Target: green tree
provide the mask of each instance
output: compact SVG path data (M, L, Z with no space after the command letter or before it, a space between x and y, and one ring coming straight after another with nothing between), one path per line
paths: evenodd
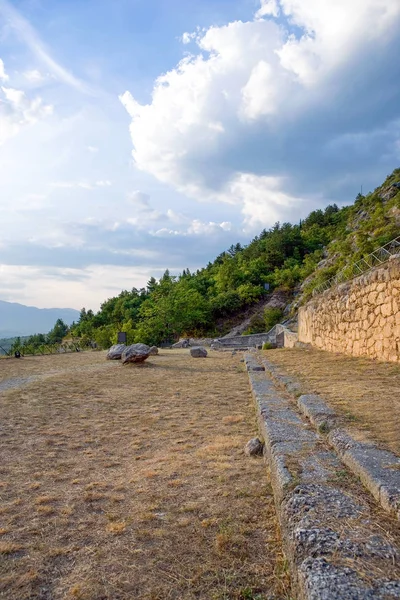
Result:
M62 319L58 319L55 324L52 330L48 334L47 338L47 342L50 344L60 343L69 331L69 327L64 322Z

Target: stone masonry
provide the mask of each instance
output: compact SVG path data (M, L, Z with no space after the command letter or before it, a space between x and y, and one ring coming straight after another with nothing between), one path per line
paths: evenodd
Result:
M365 356L387 361L400 362L400 257L397 255L382 267L378 267L351 281L326 291L299 309L299 341L327 351L344 353L355 356Z

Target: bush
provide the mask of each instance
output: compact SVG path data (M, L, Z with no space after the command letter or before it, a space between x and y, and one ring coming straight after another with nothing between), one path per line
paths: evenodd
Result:
M245 332L244 331L243 335L247 335L260 333L264 333L265 331L265 324L264 319L262 315L256 314L251 318L249 326Z
M274 348L273 344L272 344L269 342L264 342L263 346L262 347L263 350L269 350Z
M268 331L282 320L283 316L283 312L281 308L266 308L264 312L264 323L265 331Z

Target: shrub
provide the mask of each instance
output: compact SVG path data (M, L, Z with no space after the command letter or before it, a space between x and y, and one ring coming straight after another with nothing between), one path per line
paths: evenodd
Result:
M264 312L264 323L265 331L268 331L282 320L283 312L281 308L266 308Z
M264 319L262 315L256 314L251 318L249 326L245 332L244 331L244 335L248 335L252 334L263 333L265 332L265 324Z
M273 344L272 344L269 342L264 342L263 346L262 347L263 350L269 350L274 348Z

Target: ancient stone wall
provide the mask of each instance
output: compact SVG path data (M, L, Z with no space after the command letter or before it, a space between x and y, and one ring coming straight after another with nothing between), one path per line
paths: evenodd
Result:
M241 336L236 336L228 338L219 338L214 341L215 345L220 347L224 347L235 348L233 347L244 348L255 347L260 346L267 342L275 343L275 334L273 330L269 331L271 332L257 334L253 334Z
M383 266L372 270L356 279L328 290L315 298L299 310L299 341L310 344L324 350L344 353L355 356L365 356L400 363L400 259L398 255Z

